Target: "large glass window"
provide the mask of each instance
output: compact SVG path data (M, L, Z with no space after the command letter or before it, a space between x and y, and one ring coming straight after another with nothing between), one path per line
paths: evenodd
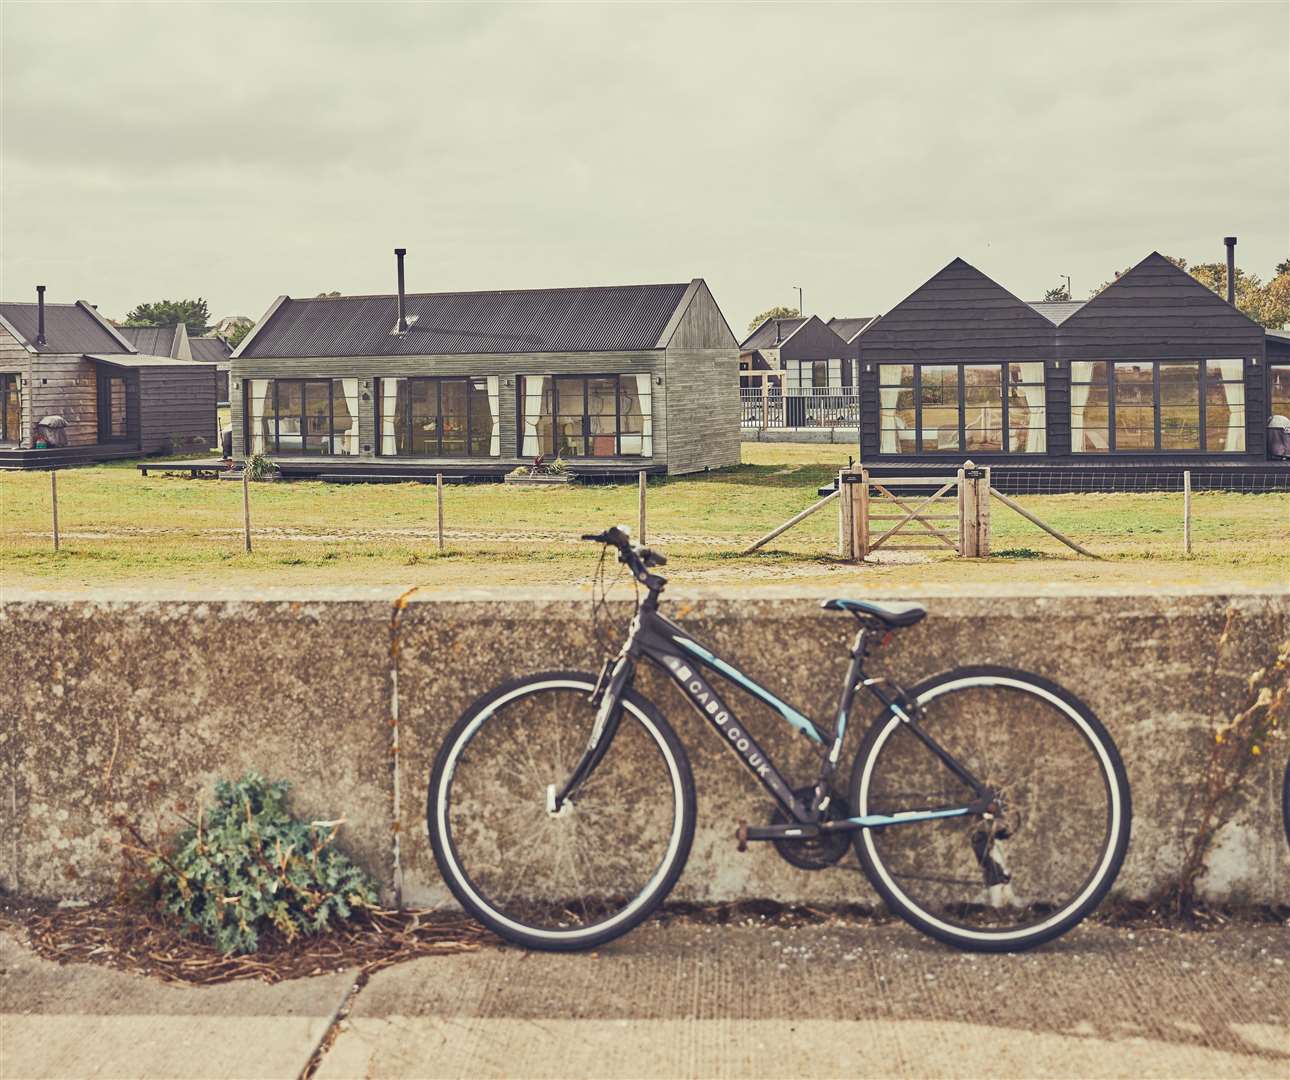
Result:
M517 400L522 457L552 456L583 457L652 456L652 400L650 374L580 376L525 376L520 379Z
M1197 361L1079 361L1071 363L1071 422L1073 451L1077 453L1183 451L1244 452L1245 446L1244 360L1237 359Z
M378 424L381 434L378 451L385 456L470 457L500 455L500 442L497 377L414 377L410 378L384 378L377 381Z
M358 379L244 379L244 415L246 419L247 445L252 453L270 453L290 455L346 455L358 453Z
M18 442L22 441L21 400L21 376L17 374L0 373L0 441L11 442Z
M880 449L882 453L940 452L1011 453L1043 452L1046 448L1043 362L879 365L880 427Z

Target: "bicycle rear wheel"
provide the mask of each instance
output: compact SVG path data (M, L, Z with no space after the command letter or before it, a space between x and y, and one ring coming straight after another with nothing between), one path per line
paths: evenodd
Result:
M621 936L648 916L668 894L686 863L694 832L695 792L687 756L676 735L651 703L630 689L624 696L622 720L610 748L591 775L557 813L551 813L549 798L566 781L590 739L596 712L588 700L597 680L592 674L550 671L508 683L476 701L452 727L438 755L428 792L427 821L434 854L443 877L464 908L500 935L526 947L551 950L587 949Z
M1065 933L1096 908L1113 884L1128 846L1131 812L1128 782L1115 744L1088 707L1060 687L1034 675L999 667L974 667L943 673L909 692L921 710L920 726L978 779L1001 795L1003 807L993 820L964 815L858 832L856 850L869 878L891 908L923 932L957 947L979 951L1015 951L1033 947ZM942 763L904 722L892 716L871 727L858 753L850 791L854 813L863 815L962 806L972 802L975 794Z

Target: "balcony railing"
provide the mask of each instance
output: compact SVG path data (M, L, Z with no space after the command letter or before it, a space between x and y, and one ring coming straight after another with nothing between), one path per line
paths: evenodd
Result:
M857 428L860 420L860 393L851 389L815 388L781 392L772 387L768 393L761 388L740 388L741 426L745 428Z

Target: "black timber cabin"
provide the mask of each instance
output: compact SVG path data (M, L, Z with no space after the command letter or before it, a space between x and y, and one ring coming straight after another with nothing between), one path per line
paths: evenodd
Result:
M739 346L741 386L746 389L760 386L762 378L769 377L773 385L787 393L831 390L837 392L853 386L848 344L816 315L804 317L767 318L755 328Z
M185 324L179 323L173 326L121 326L116 329L142 353L196 361L216 365L216 406L228 406L228 383L229 359L233 350L228 341L220 334L205 333L199 336L190 335Z
M496 477L538 457L561 458L573 474L606 478L646 472L678 474L736 465L740 455L737 342L703 279L671 284L404 295L402 249L397 249L400 291L393 295L278 299L234 352L230 364L234 457L267 453L285 474L361 479L400 476Z
M216 439L216 369L166 352L155 354L138 346L87 302L45 303L44 286L39 286L35 303L0 302L0 468L50 468L178 450L209 449ZM140 335L148 349L156 344L155 335ZM174 329L146 328L172 337ZM61 418L62 424L43 425L51 417Z
M1266 429L1277 397L1290 397L1290 367L1278 366L1274 335L1154 251L1087 302L1025 302L958 257L856 338L861 400L860 442L862 461L924 472L969 460L1017 474L1039 465L1080 487L1076 474L1121 470L1127 483L1153 469L1163 476L1191 468L1212 479L1260 465L1279 474L1286 465L1271 464Z

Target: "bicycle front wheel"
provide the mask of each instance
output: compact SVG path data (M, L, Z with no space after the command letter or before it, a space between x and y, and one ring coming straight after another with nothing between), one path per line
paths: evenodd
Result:
M665 898L682 871L691 846L695 819L695 792L688 760L677 736L652 704L630 689L624 696L622 719L611 746L586 782L554 813L552 795L567 780L588 743L597 711L588 701L597 680L588 673L548 672L507 683L472 704L449 732L436 761L428 794L427 819L434 854L443 878L466 909L498 934L525 947L550 950L587 949L621 936L648 916Z
M1030 674L996 666L958 669L932 678L909 692L919 707L921 728L971 773L1001 796L1001 811L990 820L969 814L858 832L856 850L872 883L894 911L923 932L957 947L979 951L1015 951L1033 947L1065 933L1096 908L1112 886L1128 846L1131 812L1129 787L1121 759L1109 735L1087 706L1057 685ZM973 801L973 794L904 722L892 716L872 726L857 755L850 792L855 813L865 815L964 806Z

